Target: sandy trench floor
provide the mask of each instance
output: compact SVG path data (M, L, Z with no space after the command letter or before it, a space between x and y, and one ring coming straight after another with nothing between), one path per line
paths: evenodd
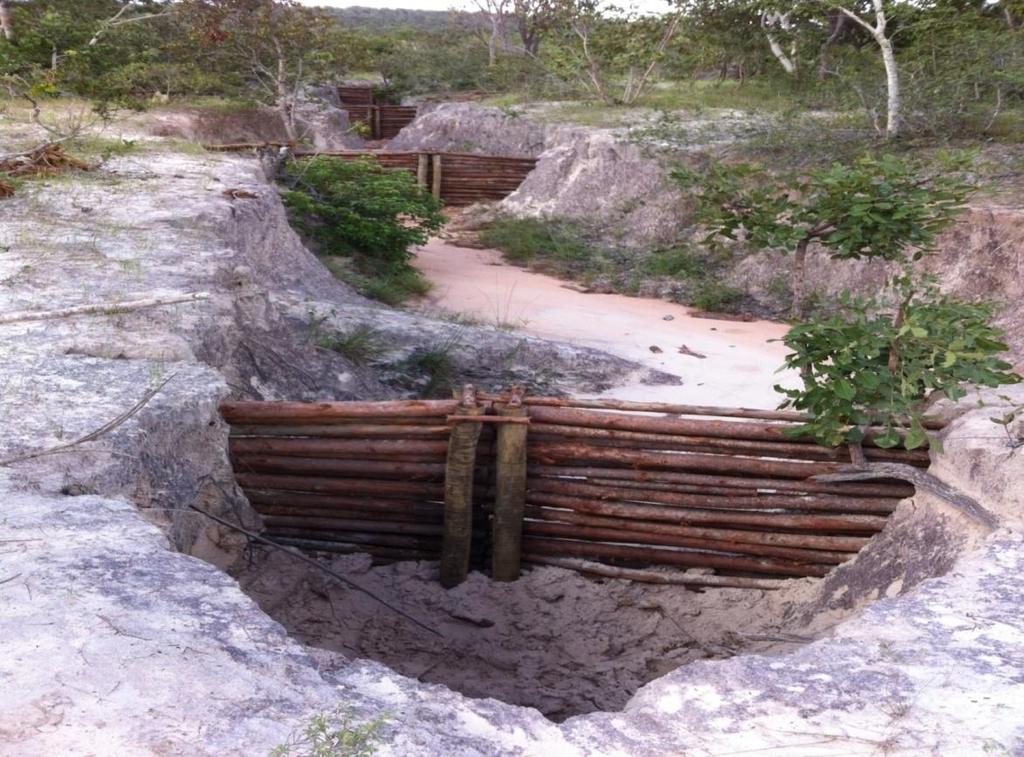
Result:
M694 317L686 306L659 300L612 294L588 294L566 287L562 280L504 263L499 251L460 247L435 238L417 251L413 263L434 286L426 299L429 308L467 316L489 325L497 325L539 337L599 349L681 378L681 386L652 386L638 383L615 388L603 395L623 399L741 407L773 408L779 404L781 397L773 388L776 383L794 385L794 373L776 373L788 349L778 341L789 328L784 324L765 321L743 322ZM706 357L696 357L687 352L696 352Z

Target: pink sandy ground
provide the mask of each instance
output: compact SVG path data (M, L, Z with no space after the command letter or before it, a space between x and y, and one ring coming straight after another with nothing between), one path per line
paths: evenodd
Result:
M765 321L745 322L694 318L687 307L659 300L608 294L587 294L569 289L558 279L504 263L498 251L461 248L436 238L417 251L414 264L434 285L426 300L426 307L464 315L482 322L545 338L596 348L682 378L682 386L648 386L637 383L616 388L603 396L637 400L764 408L776 407L781 397L772 389L775 383L793 384L795 375L775 373L787 351L781 343L768 341L781 338L789 327L783 324ZM701 359L678 352L681 345L707 356Z

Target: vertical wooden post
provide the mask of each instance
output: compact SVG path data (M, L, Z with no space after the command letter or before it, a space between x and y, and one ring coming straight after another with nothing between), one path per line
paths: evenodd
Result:
M520 574L520 558L522 534L522 524L526 495L527 463L527 425L519 423L499 423L497 430L497 438L495 494L493 525L493 545L492 574L495 581L516 581ZM507 405L495 407L499 417L527 417L527 410L522 404L524 387L512 387L510 400Z
M433 173L432 178L432 193L434 197L440 199L441 195L442 169L442 156L439 154L434 154L431 156Z
M457 421L452 426L449 437L445 478L445 498L442 548L440 572L442 585L447 588L453 587L465 580L469 569L472 529L472 502L477 443L481 432L481 423L472 421ZM462 401L458 410L459 415L483 415L484 408L477 405L475 388L467 384L462 391Z
M382 139L381 120L380 107L373 104L370 108L372 116L372 134L374 139Z
M418 155L417 176L417 184L425 189L428 185L429 156L422 153Z

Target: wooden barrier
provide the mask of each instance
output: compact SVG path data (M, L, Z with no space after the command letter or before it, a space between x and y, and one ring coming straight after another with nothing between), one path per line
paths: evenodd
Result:
M348 160L371 159L388 168L409 171L422 186L429 186L433 195L451 206L464 206L475 202L500 200L516 190L536 165L537 159L498 157L472 154L374 151L345 151L317 152L297 150L295 157L322 155Z
M265 522L268 536L305 548L342 552L367 551L377 560L440 559L443 584L456 586L471 567L490 566L496 580L516 580L521 563L579 565L582 572L621 571L625 577L652 566L712 570L715 576L687 574L686 583L752 587L759 580L822 576L854 555L885 523L901 498L913 495L913 487L901 481L821 482L814 477L840 470L840 455L791 434L799 417L772 411L557 399L466 394L460 400L338 403L226 402L220 409L232 426L230 450L237 480ZM928 454L878 448L869 432L864 450L869 459L927 467Z

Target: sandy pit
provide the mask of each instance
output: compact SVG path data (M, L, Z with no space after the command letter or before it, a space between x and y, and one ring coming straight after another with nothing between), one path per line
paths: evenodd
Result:
M557 568L535 567L514 583L496 583L477 571L457 588L448 591L439 584L437 562L405 562L372 567L369 555L336 556L330 563L340 573L443 634L437 638L360 593L277 552L260 552L241 580L243 589L302 643L355 658L371 658L410 678L443 685L472 697L492 697L505 702L534 707L553 720L592 711L621 709L640 686L694 660L729 657L740 652L783 651L810 640L811 631L786 627L814 583L804 579L781 591L718 589L701 592L684 588L589 578Z
M787 325L764 321L731 321L694 317L688 307L664 301L613 294L584 293L567 287L561 280L504 263L499 251L463 248L436 238L417 250L413 263L434 286L427 298L429 307L463 315L490 324L545 338L599 349L681 378L682 386L650 386L638 382L617 387L604 396L627 399L714 405L770 408L779 405L780 395L772 389L775 383L793 384L796 377L793 373L776 374L787 351L778 340L787 332Z

